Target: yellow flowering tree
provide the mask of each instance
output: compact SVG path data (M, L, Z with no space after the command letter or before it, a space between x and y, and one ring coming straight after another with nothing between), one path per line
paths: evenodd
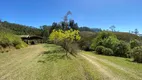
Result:
M82 38L80 37L79 32L78 30L74 30L70 29L71 30L62 31L64 30L53 30L49 37L49 40L53 42L58 45L62 46L66 52L66 56L67 54L68 53L72 53L70 54L76 53L76 50L72 47L75 47L71 45Z

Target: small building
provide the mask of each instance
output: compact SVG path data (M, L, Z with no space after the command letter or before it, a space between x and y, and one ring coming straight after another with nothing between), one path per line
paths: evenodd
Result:
M20 35L21 39L25 42L30 45L38 44L39 43L43 43L43 38L39 36L33 35Z

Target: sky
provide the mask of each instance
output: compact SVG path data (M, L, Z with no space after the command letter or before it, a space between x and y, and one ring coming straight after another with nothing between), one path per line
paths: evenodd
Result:
M110 26L115 25L117 31L119 31L128 32L129 30L133 31L137 28L141 34L142 32L142 0L0 0L0 19L8 21L8 22L17 23L30 26L38 27L42 25L52 25L53 22L58 22L62 21L64 16L67 12L67 11L71 11L72 13L73 14L69 16L69 19L74 19L76 23L77 22L79 26L87 26L91 28L96 28L109 29Z

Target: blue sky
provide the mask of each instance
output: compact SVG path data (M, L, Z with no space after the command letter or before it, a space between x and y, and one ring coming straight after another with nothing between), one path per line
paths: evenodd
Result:
M141 34L142 32L142 0L1 0L0 3L0 19L10 21L8 22L12 22L26 25L38 27L45 24L47 25L51 25L54 22L60 22L65 14L66 14L66 12L70 10L72 12L72 16L71 14L70 18L75 20L78 24L80 26L87 26L92 28L96 28L109 29L109 28L111 25L115 25L116 26L116 30L128 32L129 30L133 30L136 28L138 29Z

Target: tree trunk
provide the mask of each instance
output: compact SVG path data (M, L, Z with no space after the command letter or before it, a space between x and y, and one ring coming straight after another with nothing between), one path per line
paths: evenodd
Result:
M67 54L69 53L66 51L66 56L69 56Z

